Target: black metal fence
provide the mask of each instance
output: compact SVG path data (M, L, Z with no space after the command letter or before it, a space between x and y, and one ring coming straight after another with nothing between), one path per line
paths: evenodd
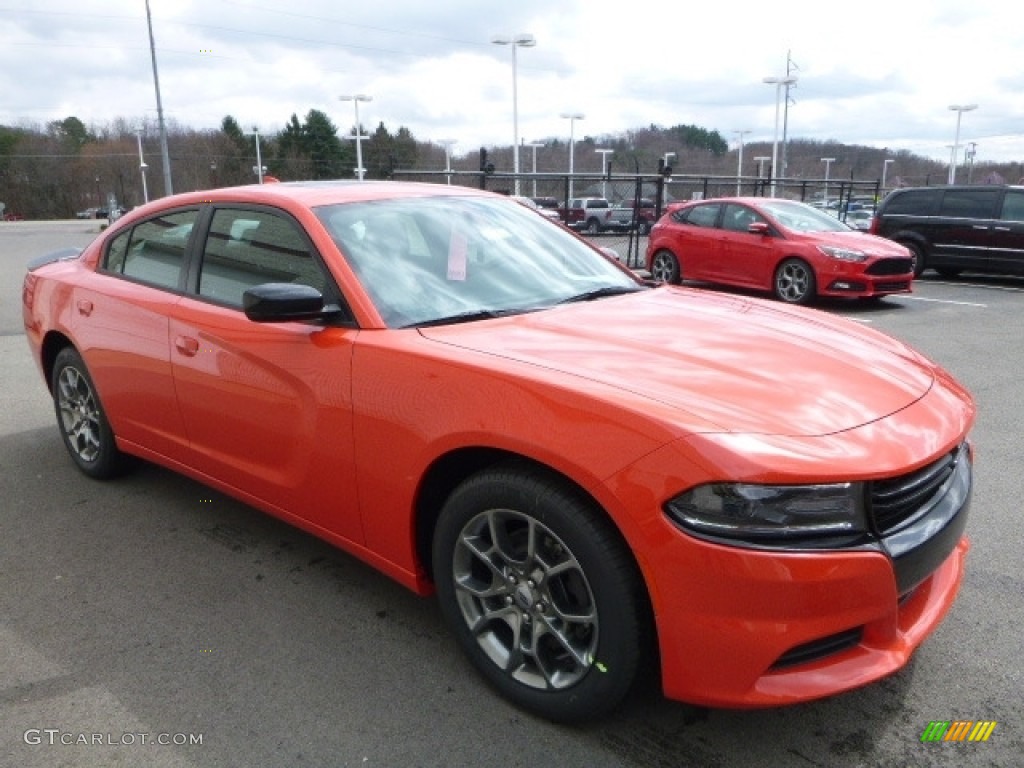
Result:
M567 199L583 197L603 197L615 207L638 209L642 206L655 209L655 218L659 218L670 202L722 197L781 197L833 208L841 220L854 202L870 209L881 196L880 182L836 179L801 179L733 176L648 174L602 174L512 173L483 170L474 172L458 171L423 171L395 169L392 174L393 179L473 187L522 197L554 199L560 209L565 209ZM624 230L609 231L596 235L599 246L613 249L621 261L631 268L643 267L646 238L635 224Z

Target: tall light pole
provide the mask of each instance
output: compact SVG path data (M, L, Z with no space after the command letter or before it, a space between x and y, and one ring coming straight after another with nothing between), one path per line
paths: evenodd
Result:
M743 157L744 142L743 137L752 131L748 130L734 130L733 133L738 134L738 149L737 181L736 192L737 197L741 195L741 184Z
M142 145L142 129L137 129L136 132L138 143L138 147L141 179L144 198L144 203L148 203L148 194L146 172L148 166L147 165L144 160Z
M886 183L887 173L888 166L894 162L894 158L888 158L883 160L883 167L881 179L881 191L884 197L886 187Z
M252 134L255 136L256 156L257 161L254 169L257 174L259 184L263 184L263 169L261 155L261 149L258 130L258 126L253 126Z
M835 158L831 157L824 158L820 160L825 163L825 171L823 195L823 207L827 209L828 197L828 185L830 166L832 162L835 162Z
M955 184L956 179L957 159L957 155L959 144L960 131L962 114L965 112L977 109L978 104L969 104L967 105L951 105L949 109L957 112L957 117L955 138L952 151L948 181L949 184Z
M365 170L363 166L361 146L362 139L370 137L362 135L360 121L358 104L361 102L368 102L372 101L372 97L364 94L357 94L353 95L343 95L339 97L339 101L350 101L354 103L355 126L355 132L354 139L356 144L357 164L355 171L358 181L362 182L364 179Z
M444 146L445 152L445 165L447 184L451 185L451 147L456 143L457 143L455 139L442 139L437 142Z
M574 127L575 121L584 119L586 117L581 113L562 113L560 116L564 119L570 119L569 163L569 174L568 195L571 200L573 196L574 153ZM566 203L568 206L569 202L567 199Z
M527 143L522 146L532 148L532 172L534 177L532 183L532 196L537 198L537 182L536 178L537 170L537 149L546 145L539 143Z
M774 197L776 193L776 178L778 175L778 143L779 123L782 93L784 87L794 84L798 79L794 76L788 76L784 77L767 77L762 80L767 84L774 84L776 87L776 99L775 122L772 157L771 176L771 196Z
M536 41L533 35L528 33L520 33L511 37L496 36L492 38L491 42L498 45L511 45L512 55L513 110L513 170L515 175L514 186L516 195L520 195L520 181L518 175L520 170L519 163L518 109L517 102L517 58L516 51L518 47L532 47L536 45Z
M607 173L607 156L615 151L613 149L603 148L599 148L594 151L602 155L602 197L607 198L607 187L605 177Z
M165 195L169 196L173 194L170 163L167 141L167 134L162 105L158 74L157 64L149 1L146 0L146 10L150 44L152 66L153 72L157 106L158 124L160 136Z

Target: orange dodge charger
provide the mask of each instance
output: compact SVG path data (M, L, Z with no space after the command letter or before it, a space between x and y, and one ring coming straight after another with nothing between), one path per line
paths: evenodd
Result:
M23 293L27 340L53 398L58 428L73 462L90 477L110 479L139 458L179 471L327 540L423 595L434 593L458 644L492 686L519 706L553 720L574 721L606 714L619 703L645 665L657 664L666 697L722 708L768 706L811 700L869 683L900 669L951 608L961 582L968 544L964 534L972 486L972 398L949 374L905 345L857 324L798 307L644 281L563 227L507 198L477 190L427 184L333 182L270 184L171 196L130 212L82 251L52 254L30 263Z

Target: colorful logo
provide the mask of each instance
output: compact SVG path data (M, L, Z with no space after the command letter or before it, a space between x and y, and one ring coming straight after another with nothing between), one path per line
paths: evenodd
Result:
M954 742L982 742L988 740L997 724L997 721L931 721L922 734L919 741L926 742L935 742L939 741Z

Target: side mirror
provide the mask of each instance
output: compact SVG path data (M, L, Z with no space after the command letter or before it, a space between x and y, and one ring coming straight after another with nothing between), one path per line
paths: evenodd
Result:
M322 293L311 286L288 283L265 283L246 290L243 294L243 308L247 317L254 322L280 322L316 319L324 316L325 305Z
M748 228L748 232L765 236L770 235L770 228L768 224L764 222L756 221L749 224Z

